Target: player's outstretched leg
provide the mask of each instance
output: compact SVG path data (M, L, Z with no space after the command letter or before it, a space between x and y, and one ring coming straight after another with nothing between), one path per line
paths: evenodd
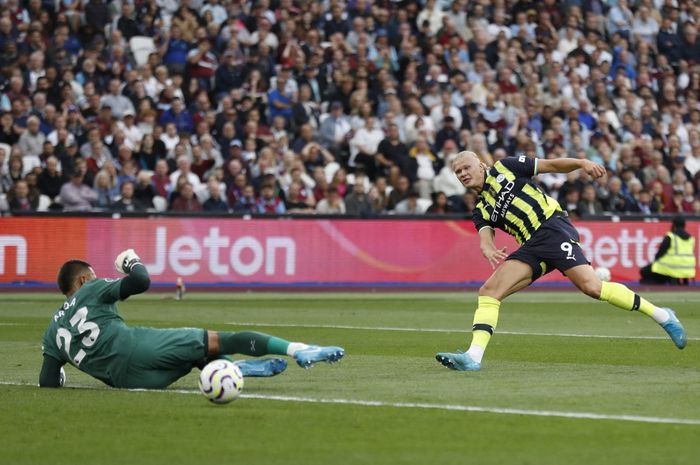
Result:
M638 311L648 316L658 323L666 332L670 337L677 348L682 349L686 346L687 340L686 334L682 325L671 308L657 307L628 288L623 284L611 282L603 282L600 294L600 300L605 301L619 308L634 311Z
M219 332L219 352L223 354L243 354L257 357L270 354L279 355L287 355L293 357L299 366L308 368L319 362L335 363L343 357L345 352L343 348L335 346L318 346L295 342L290 342L280 338L257 332L246 331L237 333L227 332Z

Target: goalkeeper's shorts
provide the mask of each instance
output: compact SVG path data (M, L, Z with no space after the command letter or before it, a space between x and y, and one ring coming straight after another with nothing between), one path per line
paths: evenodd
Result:
M132 332L133 349L129 358L123 379L116 380L115 387L156 389L165 388L187 374L196 366L201 366L201 362L207 357L207 334L206 330L194 328L160 329L140 327L132 327Z

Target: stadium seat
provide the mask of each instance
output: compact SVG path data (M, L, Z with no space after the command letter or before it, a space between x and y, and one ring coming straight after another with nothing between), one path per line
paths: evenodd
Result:
M326 179L329 184L331 182L336 171L340 168L340 164L336 162L329 162L324 168Z
M164 197L160 196L154 196L152 200L155 210L159 212L166 211L167 209L167 201Z
M49 207L50 206L52 202L50 197L46 195L42 194L39 198L39 202L37 207L37 211L40 212L44 212L48 211Z
M145 36L133 36L129 41L129 47L137 68L147 63L150 54L156 52L156 47L153 38Z
M432 201L429 199L419 198L417 199L417 203L418 211L421 213L425 213L430 206L432 205Z
M41 168L41 158L37 155L23 155L22 159L23 163L23 177L30 172L36 167Z
M0 149L4 151L5 156L3 166L6 170L11 154L12 148L9 144L5 143L0 143Z

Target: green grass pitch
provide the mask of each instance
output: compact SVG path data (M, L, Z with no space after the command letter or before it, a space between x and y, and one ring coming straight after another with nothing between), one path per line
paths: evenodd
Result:
M472 293L353 293L349 294L191 293L181 302L153 292L120 303L120 312L129 324L162 327L194 326L222 330L254 329L297 341L342 345L347 355L340 363L304 370L291 363L286 372L272 379L247 378L243 398L223 407L210 404L197 392L195 372L163 392L135 392L111 389L67 366L68 388L53 390L36 388L41 360L40 340L51 313L62 302L57 294L0 294L0 464L189 464L210 463L273 464L636 464L700 464L700 294L693 292L644 294L649 300L675 308L690 337L687 349L679 352L656 324L640 314L621 311L572 292L524 292L506 300L481 373L460 373L447 370L434 360L434 353L467 347L476 294Z

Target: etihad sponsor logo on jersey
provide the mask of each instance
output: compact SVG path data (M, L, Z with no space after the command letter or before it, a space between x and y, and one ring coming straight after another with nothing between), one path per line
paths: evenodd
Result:
M513 190L515 183L511 181L501 187L500 192L496 195L492 191L492 187L489 191L495 200L490 219L493 222L497 222L499 215L502 219L505 217L509 207L515 197ZM496 179L500 184L506 177L501 174Z

